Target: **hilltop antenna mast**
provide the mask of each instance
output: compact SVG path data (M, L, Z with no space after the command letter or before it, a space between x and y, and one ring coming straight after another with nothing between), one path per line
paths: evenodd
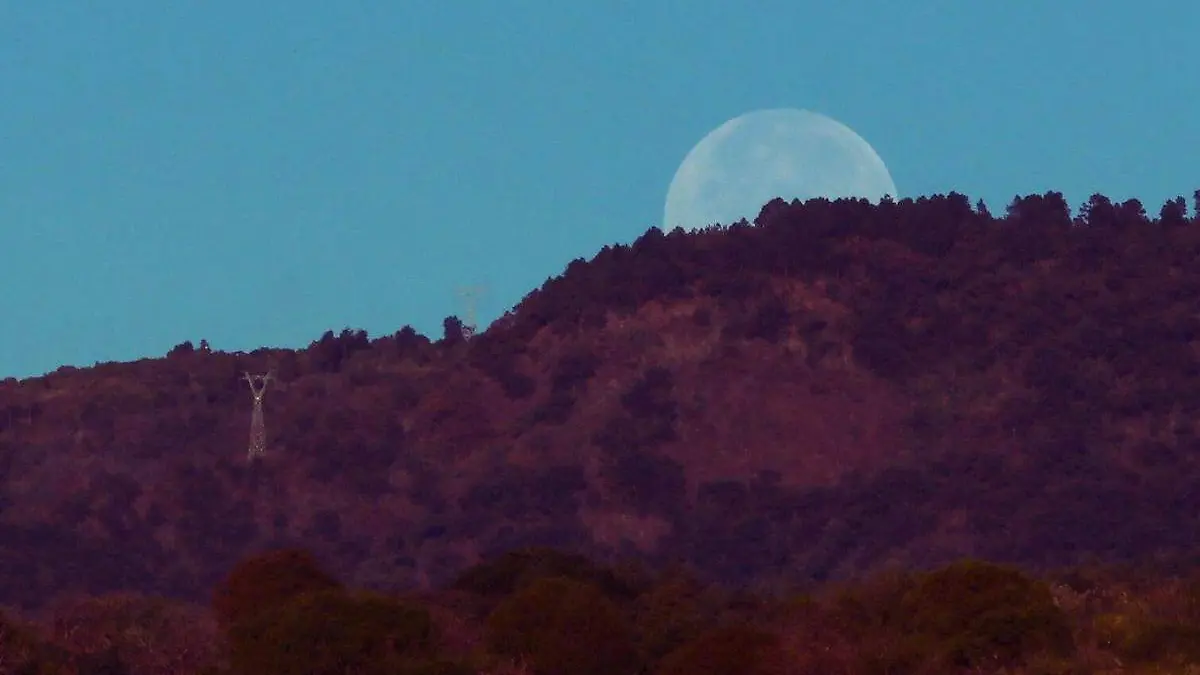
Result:
M458 294L464 306L464 314L463 329L464 337L469 339L475 335L477 331L476 314L476 304L486 290L483 286L459 286Z
M262 456L266 449L266 433L263 412L263 401L268 383L274 379L272 371L262 375L252 375L246 371L245 378L249 385L253 400L253 406L250 429L248 455L250 459Z

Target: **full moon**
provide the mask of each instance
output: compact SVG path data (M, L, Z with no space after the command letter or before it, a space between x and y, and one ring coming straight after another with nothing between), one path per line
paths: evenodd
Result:
M896 196L896 188L887 167L869 143L845 125L818 113L797 109L770 109L750 112L727 121L701 139L686 156L671 181L664 210L663 231L681 227L692 230L714 224L730 224L744 218L753 221L764 204L777 197L790 201L823 197L833 200L840 198L865 198L876 203L885 195Z

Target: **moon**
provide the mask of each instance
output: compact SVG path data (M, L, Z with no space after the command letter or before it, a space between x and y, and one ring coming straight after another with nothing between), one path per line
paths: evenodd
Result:
M704 136L686 155L670 183L664 209L663 230L700 228L715 224L730 224L744 218L753 222L764 204L775 198L805 201L812 198L865 198L876 203L885 195L896 196L896 188L886 165L870 144L846 125L820 114L802 109L781 108L753 111L728 120Z

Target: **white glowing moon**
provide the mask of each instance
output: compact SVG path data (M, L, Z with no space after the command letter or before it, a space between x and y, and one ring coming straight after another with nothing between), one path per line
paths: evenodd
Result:
M885 195L896 196L896 187L886 166L870 144L844 124L814 112L796 109L769 109L747 113L727 121L706 135L686 156L671 181L664 210L663 231L680 226L689 230L717 223L727 225L743 218L753 221L764 204L775 198L807 200L813 198L865 198L876 203Z

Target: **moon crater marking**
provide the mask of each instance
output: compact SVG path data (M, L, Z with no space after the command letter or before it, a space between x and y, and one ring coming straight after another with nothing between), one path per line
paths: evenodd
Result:
M729 120L707 134L686 156L671 181L664 209L663 228L666 232L678 226L691 230L713 224L729 224L743 218L752 220L764 204L775 198L807 200L813 198L864 198L877 202L885 195L896 196L896 187L885 164L868 142L842 123L814 112L797 109L770 109L750 112Z

